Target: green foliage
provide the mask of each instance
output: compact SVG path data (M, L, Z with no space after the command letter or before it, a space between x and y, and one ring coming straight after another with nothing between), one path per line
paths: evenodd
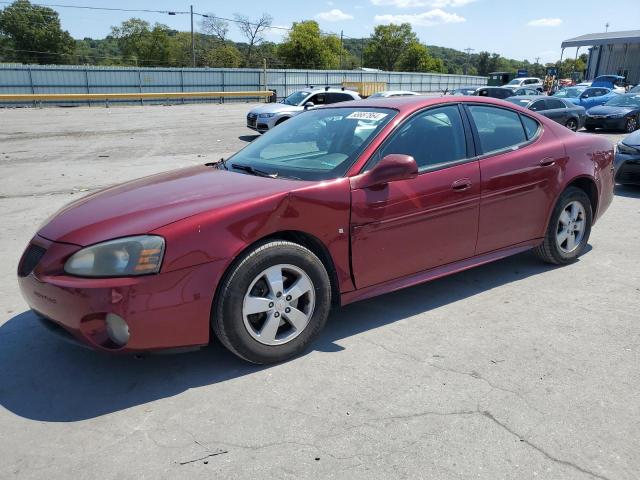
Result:
M314 21L303 21L305 22L294 23L292 28L288 35L278 48L278 56L288 67L297 68L335 69L340 67L340 57L341 51L339 38L333 35L322 35L318 23ZM343 51L343 57L346 56L346 51Z
M218 67L237 68L243 63L243 56L239 50L233 45L227 43L222 45L217 46L207 51L204 56L206 65L210 67Z
M397 63L397 68L399 71L414 72L443 72L444 68L444 64L440 59L436 59L430 56L427 47L416 41L409 44L402 53Z
M18 0L0 12L0 44L2 48L0 55L3 61L9 61L27 63L46 63L51 64L68 63L75 48L75 42L67 31L62 30L57 12L50 8L33 5L27 0Z
M152 28L148 22L138 18L131 18L117 27L112 27L112 32L111 36L117 40L125 62L134 64L147 66L154 65L161 65L165 66L170 64L172 49L171 30L168 26L157 23Z
M417 35L413 32L410 23L404 23L400 25L393 24L376 26L372 35L364 50L364 62L365 66L390 71L396 70L402 53L410 45L418 42Z

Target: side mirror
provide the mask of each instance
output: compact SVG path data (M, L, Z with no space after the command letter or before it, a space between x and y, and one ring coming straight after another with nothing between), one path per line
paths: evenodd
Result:
M314 107L314 103L311 101L309 101L304 104L304 108L305 110L309 108Z
M416 161L412 156L401 154L390 154L386 156L370 170L352 179L352 187L358 189L381 186L394 181L414 179L418 174L418 169Z

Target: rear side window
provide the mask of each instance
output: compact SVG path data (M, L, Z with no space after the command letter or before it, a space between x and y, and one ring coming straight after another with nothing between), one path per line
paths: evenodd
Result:
M472 105L468 107L477 130L483 154L494 152L513 147L528 140L518 113L495 107Z
M382 149L380 158L393 153L413 156L418 166L421 171L437 165L441 165L465 159L467 155L466 148L466 139L461 116L457 106L453 105L430 109L413 117L405 122Z
M327 103L335 103L353 100L352 96L344 93L330 92L331 93L327 93Z
M556 99L554 99L548 98L550 99L546 99L547 107L549 109L561 109L566 108L565 104L561 101Z
M524 115L521 115L521 119L525 129L526 135L528 140L530 140L537 136L540 126L536 121Z

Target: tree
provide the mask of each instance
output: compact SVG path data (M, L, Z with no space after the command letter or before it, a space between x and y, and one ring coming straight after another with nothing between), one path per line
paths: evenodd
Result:
M215 16L216 15L212 13L208 13L203 19L201 23L200 30L206 35L210 35L216 39L220 42L224 43L227 41L227 37L229 29L229 25L228 22Z
M486 51L481 51L477 56L477 74L481 76L486 76L490 73L489 68L490 53Z
M376 26L374 32L364 50L364 62L366 66L390 71L394 70L404 50L411 44L419 42L409 23L404 23L400 25L393 24Z
M170 64L172 49L170 34L172 33L168 26L157 23L151 28L149 23L139 18L132 18L124 22L118 27L112 27L112 34L113 38L117 39L120 50L127 61L137 64L146 65L166 65Z
M68 62L71 58L76 44L70 34L62 29L57 12L50 8L33 5L27 0L18 0L0 12L0 43L6 53L2 55L6 60L27 63L51 63L56 64Z
M216 67L237 68L242 64L243 58L241 53L235 46L228 44L223 44L207 51L204 58L207 66Z
M264 13L256 20L252 20L246 16L238 14L233 14L240 31L247 41L248 45L245 58L245 66L248 67L253 66L252 58L254 47L264 41L264 32L272 25L272 18L268 13Z
M429 54L428 48L424 45L416 41L409 44L402 53L397 64L397 69L401 71L412 72L441 72L444 70L444 66L441 60L432 58Z
M335 35L323 35L317 21L304 21L298 23L294 23L291 30L285 39L278 47L278 55L287 67L300 68L334 69L339 67L341 50L340 41ZM348 52L342 51L345 56Z

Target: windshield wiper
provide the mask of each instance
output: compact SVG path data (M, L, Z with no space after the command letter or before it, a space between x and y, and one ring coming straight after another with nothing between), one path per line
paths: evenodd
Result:
M235 169L244 171L252 175L271 178L276 178L278 175L278 173L270 173L253 167L249 165L234 163L230 166Z

